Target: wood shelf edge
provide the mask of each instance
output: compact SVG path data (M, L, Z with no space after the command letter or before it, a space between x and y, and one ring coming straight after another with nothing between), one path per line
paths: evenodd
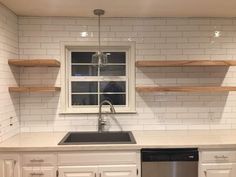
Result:
M150 92L221 92L236 91L236 86L136 86L136 91L138 92L142 92L146 93Z
M59 87L10 87L8 88L9 92L22 92L20 93L27 92L54 92L59 91L62 89Z
M29 59L9 59L8 62L9 65L25 67L60 67L60 65L61 65L59 61L55 59L31 59L33 60Z
M136 61L136 67L176 67L191 66L195 67L200 66L236 66L236 60L162 60L158 61L154 60L140 60Z

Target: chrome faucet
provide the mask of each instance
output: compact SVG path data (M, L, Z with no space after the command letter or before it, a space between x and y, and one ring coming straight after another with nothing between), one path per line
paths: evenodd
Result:
M105 100L101 102L99 106L99 110L98 125L98 132L100 132L100 133L104 131L106 123L107 122L103 119L102 114L102 107L104 104L108 104L110 107L111 114L112 112L114 115L115 111L114 107L110 101L106 100Z

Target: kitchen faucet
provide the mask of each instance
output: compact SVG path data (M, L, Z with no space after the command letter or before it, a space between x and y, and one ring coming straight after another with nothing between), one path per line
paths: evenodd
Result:
M111 114L112 112L114 115L115 111L114 107L111 102L107 100L103 100L100 104L99 106L99 110L98 123L98 132L101 133L103 132L106 124L106 120L103 119L102 114L102 107L104 104L108 104L110 107Z

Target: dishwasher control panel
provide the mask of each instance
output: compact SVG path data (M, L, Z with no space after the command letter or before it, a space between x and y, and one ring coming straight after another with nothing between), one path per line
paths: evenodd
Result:
M142 149L141 153L142 155L141 159L143 160L141 161L198 161L199 157L198 153L198 149L188 149L190 148L185 149L181 148L182 149Z

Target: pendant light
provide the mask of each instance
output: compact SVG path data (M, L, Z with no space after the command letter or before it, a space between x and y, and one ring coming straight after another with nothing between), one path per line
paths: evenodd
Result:
M93 11L95 16L96 14L98 17L98 49L96 53L94 55L93 53L92 59L92 63L98 65L98 67L102 67L106 65L107 63L107 55L102 52L101 49L101 41L100 26L101 26L100 21L101 16L105 14L105 11L101 9L96 9Z

